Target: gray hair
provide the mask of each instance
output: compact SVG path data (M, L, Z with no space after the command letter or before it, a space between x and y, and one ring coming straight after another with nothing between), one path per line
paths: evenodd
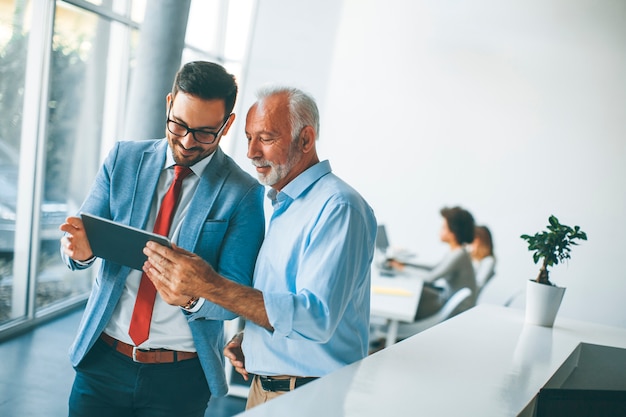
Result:
M319 133L319 111L315 101L312 96L297 88L284 86L264 86L257 91L257 99L260 101L274 95L287 94L289 105L289 113L288 118L290 123L291 129L292 140L297 138L300 133L305 126L312 126L315 133L315 140L317 140Z

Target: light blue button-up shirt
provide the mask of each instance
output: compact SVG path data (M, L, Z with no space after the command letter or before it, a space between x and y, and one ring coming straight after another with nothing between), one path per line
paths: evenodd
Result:
M254 287L262 291L268 316L274 332L269 331L251 322L246 323L243 347L248 372L263 375L322 376L343 366L361 359L367 355L370 308L370 266L372 261L376 231L376 219L369 205L355 190L332 173L329 161L323 161L308 169L293 180L278 193L272 189L267 193L274 207L267 234L258 256L254 276Z

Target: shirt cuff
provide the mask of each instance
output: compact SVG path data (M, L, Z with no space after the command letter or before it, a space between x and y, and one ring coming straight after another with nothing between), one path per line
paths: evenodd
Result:
M74 262L80 266L88 266L92 264L96 259L96 257L94 254L92 257L86 260L82 261L74 260Z
M263 292L263 296L267 315L270 323L274 329L273 333L274 337L285 337L289 335L293 328L294 304L294 295L292 294L275 293Z

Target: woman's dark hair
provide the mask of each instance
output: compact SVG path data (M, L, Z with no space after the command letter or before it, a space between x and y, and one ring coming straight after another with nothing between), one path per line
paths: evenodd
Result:
M488 227L483 225L475 227L475 238L479 239L483 243L478 247L474 248L474 253L475 251L480 260L481 259L487 256L494 256L493 241L491 233Z
M172 88L172 95L174 99L179 91L206 100L220 99L225 101L225 117L229 116L233 111L238 90L238 87L234 76L226 71L221 65L205 61L194 61L185 64L177 73Z
M474 239L475 227L475 222L471 213L457 206L450 208L445 207L441 209L440 214L446 219L449 229L455 236L459 244L471 243Z

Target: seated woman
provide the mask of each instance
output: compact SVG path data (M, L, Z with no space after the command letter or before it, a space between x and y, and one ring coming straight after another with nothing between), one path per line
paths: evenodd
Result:
M480 291L486 283L495 275L495 258L493 248L493 242L490 230L485 226L476 226L475 233L475 237L472 246L471 257L474 268L477 285Z
M473 295L456 310L455 314L475 306L477 288L474 270L470 256L465 246L473 241L475 225L473 217L468 211L458 207L452 208L443 208L440 212L443 218L443 222L440 234L440 239L449 245L450 250L442 260L435 266L418 265L412 264L410 266L393 259L388 261L390 267L401 270L407 267L415 267L429 271L424 278L424 284L415 318L417 320L422 319L436 313L455 292L464 287L470 288Z

